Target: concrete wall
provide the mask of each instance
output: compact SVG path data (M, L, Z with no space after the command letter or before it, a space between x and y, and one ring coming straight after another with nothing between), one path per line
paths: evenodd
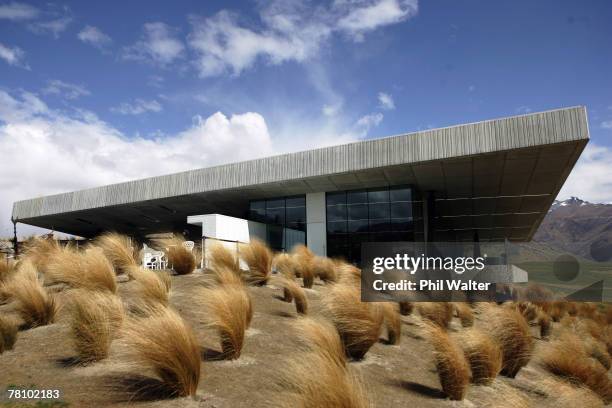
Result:
M326 238L326 209L325 192L314 193L306 194L306 208L307 238L307 245L311 251L320 256L325 256L327 251Z

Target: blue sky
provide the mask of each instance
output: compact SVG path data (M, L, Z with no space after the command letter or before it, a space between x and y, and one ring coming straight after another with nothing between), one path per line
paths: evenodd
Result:
M587 105L592 141L576 173L562 193L600 202L612 202L611 168L612 156L612 2L529 1L497 2L486 1L338 0L331 2L122 2L115 5L110 2L0 2L0 152L9 159L0 164L0 187L6 192L0 206L0 236L13 200L259 156L567 106ZM26 181L18 185L8 176L17 173ZM584 175L596 175L585 185Z

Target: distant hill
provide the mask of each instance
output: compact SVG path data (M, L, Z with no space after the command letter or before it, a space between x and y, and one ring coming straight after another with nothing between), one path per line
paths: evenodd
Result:
M566 200L554 202L535 235L533 241L577 255L589 259L603 262L612 260L612 204L593 204L575 197Z

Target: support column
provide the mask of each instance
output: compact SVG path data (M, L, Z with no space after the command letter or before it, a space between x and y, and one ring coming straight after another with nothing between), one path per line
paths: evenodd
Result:
M315 193L306 194L306 214L307 246L311 251L320 256L326 256L327 251L326 238L326 209L325 192L321 192Z

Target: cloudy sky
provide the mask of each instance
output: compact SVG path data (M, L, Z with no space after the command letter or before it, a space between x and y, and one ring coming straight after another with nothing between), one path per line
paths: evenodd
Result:
M211 2L156 2L146 1L112 2L0 2L0 236L11 235L10 212L15 200L261 156L474 121L575 105L587 105L592 139L560 198L576 195L594 202L612 202L612 3L608 1L460 1L375 0Z

